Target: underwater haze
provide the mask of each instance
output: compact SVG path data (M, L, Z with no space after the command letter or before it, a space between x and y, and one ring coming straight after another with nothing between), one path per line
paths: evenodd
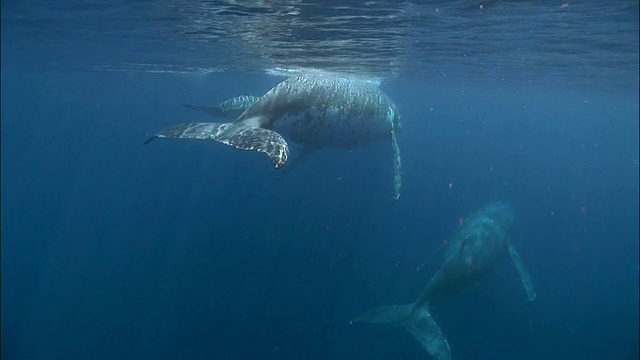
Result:
M464 0L442 1L269 0L255 1L87 1L1 0L1 355L3 359L343 359L400 360L432 358L405 329L388 325L349 323L365 311L378 306L414 303L438 267L441 250L475 211L497 201L510 205L516 215L508 236L530 274L537 298L531 302L507 254L486 275L463 292L432 304L429 310L447 338L453 359L637 359L639 355L639 118L638 1ZM183 104L215 105L239 94L262 95L290 75L311 72L317 76L339 73L376 82L396 105L403 125L396 138L402 155L402 194L393 199L393 153L385 140L353 149L318 149L294 166L276 170L264 154L239 150L211 141L160 140L144 146L144 141L161 129L177 123L218 121L212 115L186 108ZM305 150L291 143L291 160Z

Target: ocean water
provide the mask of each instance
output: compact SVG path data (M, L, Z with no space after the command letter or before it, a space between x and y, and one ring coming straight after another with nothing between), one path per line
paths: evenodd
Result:
M538 297L530 303L508 255L469 290L431 306L432 314L448 339L454 359L638 359L639 203L638 1L266 1L1 1L1 354L3 359L424 359L430 358L405 329L385 325L348 323L370 307L414 302L430 278L438 250L470 213L496 200L510 204L518 215L510 235L530 273ZM290 171L276 170L262 154L240 151L216 143L160 140L144 147L144 140L165 126L186 121L213 121L209 115L184 108L185 103L214 104L239 94L262 95L289 74L304 71L338 72L376 80L398 107L404 128L397 134L403 162L402 197L392 200L392 157L389 143L382 142L352 150L320 149Z

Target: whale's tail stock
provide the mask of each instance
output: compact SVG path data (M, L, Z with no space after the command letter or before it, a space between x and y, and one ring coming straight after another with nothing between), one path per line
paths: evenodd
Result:
M427 352L437 360L451 360L451 355L448 343L437 324L429 313L428 303L416 308L414 303L405 305L384 306L371 309L365 312L352 321L352 323L359 322L389 324L394 325L403 326L420 342Z

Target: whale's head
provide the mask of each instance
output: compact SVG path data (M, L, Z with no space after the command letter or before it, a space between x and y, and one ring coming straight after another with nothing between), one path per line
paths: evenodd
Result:
M500 202L496 202L489 205L484 209L482 210L483 214L493 219L498 222L504 226L510 226L514 222L516 218L516 214L514 210L508 205L504 203Z

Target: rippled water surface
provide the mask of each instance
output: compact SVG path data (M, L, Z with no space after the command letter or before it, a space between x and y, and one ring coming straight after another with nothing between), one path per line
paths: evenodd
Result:
M112 70L199 72L218 71L260 72L273 68L310 68L348 72L380 77L462 78L471 80L540 82L561 81L571 85L638 86L638 2L632 0L618 1L468 1L320 1L316 0L230 1L2 1L2 38L3 60L12 55L31 55L33 66L47 66Z

